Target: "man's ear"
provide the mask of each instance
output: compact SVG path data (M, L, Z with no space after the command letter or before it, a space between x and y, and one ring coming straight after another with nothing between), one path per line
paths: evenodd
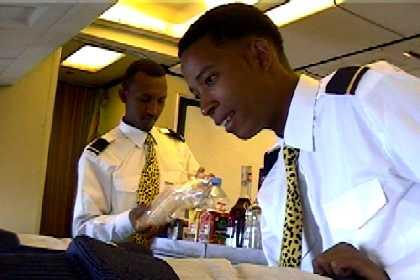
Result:
M128 91L126 89L122 88L119 91L119 96L122 102L125 103L126 103L127 99L127 97Z
M262 38L253 38L250 43L250 51L254 61L262 70L268 70L271 66L272 65L274 56L273 55L273 49L270 43L266 39Z

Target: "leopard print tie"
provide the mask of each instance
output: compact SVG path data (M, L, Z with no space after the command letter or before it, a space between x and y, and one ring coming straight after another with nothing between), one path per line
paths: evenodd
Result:
M291 147L285 146L283 149L283 154L287 180L287 194L285 210L285 219L283 229L283 235L280 262L280 266L287 267L299 267L301 262L302 250L302 240L303 218L303 212L298 181L298 174L297 165L299 153L299 150Z
M155 145L155 141L152 135L149 133L146 138L144 143L145 153L145 163L142 172L139 184L137 191L137 205L150 205L153 200L159 193L160 176L158 162L154 145ZM150 248L151 240L144 235L137 233L134 236L135 242L141 246L146 248Z

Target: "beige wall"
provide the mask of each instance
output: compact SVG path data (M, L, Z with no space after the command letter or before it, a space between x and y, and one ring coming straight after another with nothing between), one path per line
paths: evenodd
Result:
M100 135L116 126L120 121L124 113L124 105L119 98L118 93L121 86L117 85L109 90L107 96L109 97L103 101L101 108L101 115L99 127L99 133ZM173 76L167 75L168 89L168 94L165 107L159 119L155 125L159 127L173 128L175 127L174 123L176 119L177 101L177 94L181 93L185 94L188 90L186 85L183 79Z
M39 229L42 209L42 200L47 162L47 157L58 71L61 53L61 49L56 51L35 67L14 85L7 87L0 87L0 213L0 228L26 233L38 233Z
M226 133L223 128L215 127L214 123L208 118L203 117L198 108L193 108L187 112L186 135L186 141L199 162L210 171L222 177L223 181L223 188L227 193L232 203L234 203L238 197L240 192L240 169L241 165L252 165L254 176L252 194L254 199L257 189L258 170L262 166L263 152L272 147L276 140L276 138L273 133L266 131L261 133L256 137L248 141L242 141L232 135ZM168 97L166 106L156 126L174 128L177 114L177 94L188 95L189 90L184 80L180 78L172 76L168 76ZM116 126L120 120L124 112L124 107L118 96L119 85L109 90L109 98L103 103L101 114L100 130L101 134Z
M105 94L105 98L102 102L100 112L100 118L98 130L99 135L103 134L112 128L117 125L124 113L124 105L119 98L118 93L120 86L118 85L109 89Z

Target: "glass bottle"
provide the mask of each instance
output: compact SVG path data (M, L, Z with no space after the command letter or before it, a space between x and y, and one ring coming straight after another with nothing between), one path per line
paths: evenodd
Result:
M235 247L243 247L245 227L246 220L245 216L247 208L251 205L250 195L252 184L252 166L241 166L241 189L240 196L235 204L231 209L229 214L228 229L229 236L228 237L230 246Z
M243 246L247 248L262 249L261 232L260 225L261 213L261 209L256 198L254 202L246 211L246 222L244 238L244 242Z
M259 205L256 197L253 203L247 210L246 214L245 243L244 246L249 248L258 249L262 249L261 223L261 215L262 211ZM258 182L258 192L261 187L266 175L267 175L264 169L260 167L259 171Z

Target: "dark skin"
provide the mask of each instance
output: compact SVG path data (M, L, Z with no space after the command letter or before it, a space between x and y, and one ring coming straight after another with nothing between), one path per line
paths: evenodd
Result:
M232 133L242 139L249 139L264 129L269 129L275 132L279 137L283 137L285 125L291 101L299 79L298 74L291 70L284 56L278 53L272 42L264 38L253 36L217 43L207 36L193 43L181 56L181 69L191 92L199 98L202 113L212 118L216 125L224 124L227 132ZM348 248L338 244L326 251L316 258L314 262L314 272L331 277L346 276L352 274L363 277L368 280L375 280L386 279L383 269L367 258L364 254L352 247Z
M132 225L136 232L140 233L144 235L149 238L152 238L163 232L165 228L165 226L160 226L144 225L137 222L139 218L149 210L149 206L143 205L139 205L131 210L129 214L129 218Z
M227 42L223 44L223 48L214 44L212 40L206 37L193 44L182 56L181 61L183 74L193 94L200 98L202 112L213 119L216 125L220 125L230 116L231 121L226 125L227 132L232 133L242 139L249 139L263 129L272 129L279 137L283 135L289 105L299 77L293 72L279 63L277 54L273 46L264 39L255 37L242 39L236 42ZM202 48L209 48L209 52ZM276 75L276 79L271 79Z
M338 277L344 277L355 276L362 277L369 280L384 280L388 279L384 270L377 265L361 252L349 244L343 243L339 243L318 256L313 261L314 272L321 275L337 278Z
M144 73L140 72L135 75L135 76L130 84L125 88L120 91L120 97L123 103L125 103L125 112L124 121L129 124L143 131L148 132L151 130L162 112L164 107L167 95L167 85L165 76L158 77L150 76Z
M122 101L125 105L125 112L124 121L130 125L135 127L143 131L148 132L151 130L162 112L164 107L167 95L167 85L165 76L158 77L150 76L139 71L134 77L132 81L127 87L122 89L119 94ZM135 222L148 210L149 205L140 205L131 210L129 214L130 221L134 229L138 232L152 236L154 236L160 232L162 228L145 225L141 225Z

